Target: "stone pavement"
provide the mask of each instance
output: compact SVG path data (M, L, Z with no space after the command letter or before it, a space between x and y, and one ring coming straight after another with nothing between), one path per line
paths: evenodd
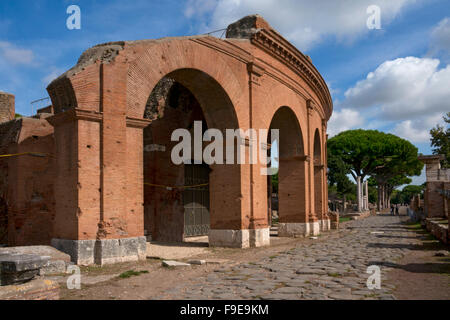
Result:
M223 266L215 271L166 291L164 295L154 298L159 299L215 300L266 299L302 300L345 299L395 299L392 293L394 286L387 283L386 275L392 265L406 254L417 241L400 223L408 218L383 215L346 223L339 232L333 232L323 236L314 242L310 240L298 244L295 248L272 257L266 257L259 261L231 266ZM375 264L381 268L381 289L369 290L366 283L368 278L367 267Z

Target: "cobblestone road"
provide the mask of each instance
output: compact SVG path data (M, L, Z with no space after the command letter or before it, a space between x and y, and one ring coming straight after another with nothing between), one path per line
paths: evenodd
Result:
M298 244L295 248L272 257L267 257L259 261L232 266L224 266L205 276L195 279L195 283L182 284L165 292L163 299L186 299L190 300L219 299L277 299L296 300L303 299L307 300L326 299L395 299L392 293L394 287L387 282L386 273L390 270L389 264L394 263L408 252L410 245L417 244L417 240L401 225L401 221L407 217L377 216L361 220L346 223L342 230L329 235L312 243L311 242ZM381 290L368 290L367 285L368 274L367 267L373 265L378 265L381 270Z

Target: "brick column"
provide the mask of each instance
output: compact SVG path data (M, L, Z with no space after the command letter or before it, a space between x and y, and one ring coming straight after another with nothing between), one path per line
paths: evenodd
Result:
M47 119L54 127L56 151L56 173L54 186L55 200L55 217L53 246L71 255L72 261L78 264L94 264L94 255L89 253L94 251L98 225L100 221L100 199L101 195L100 184L100 129L102 118L101 113L77 109L72 109Z
M104 264L145 259L146 255L146 240L144 236L143 217L143 138L142 129L150 123L145 120L126 118L126 64L120 61L100 66L100 107L98 113L75 109L56 115L50 121L55 127L55 137L57 149L58 176L55 186L56 210L55 237L52 241L53 246L71 255L72 261L78 264Z
M279 232L279 236L283 237L288 236L307 236L311 234L310 217L308 214L307 197L308 193L307 184L308 173L311 162L309 156L300 156L287 159L285 158L280 158L279 185L279 219L280 223Z
M270 228L268 224L267 210L267 177L261 174L261 164L248 164L248 156L250 152L250 143L246 143L246 164L236 165L214 165L211 179L211 230L209 236L209 246L237 247L244 248L270 245ZM264 69L254 63L249 63L247 67L249 78L249 119L248 128L240 128L246 130L253 127L256 121L253 109L263 102L260 90L260 79L264 74ZM241 184L240 189L240 195L241 201L238 212L234 209L238 204L229 202L235 198L235 192L239 187L228 184L233 176L239 176ZM232 212L239 214L239 225L235 224ZM228 198L224 200L225 192L229 193ZM215 187L222 183L220 189ZM217 212L224 209L224 212ZM224 190L224 181L226 186ZM221 217L220 221L217 216Z
M315 169L314 166L314 161L310 161L308 168L308 175L309 197L309 221L311 233L313 235L318 235L320 232L320 225L319 218L315 210L315 205L314 178ZM307 100L307 138L308 144L307 146L308 154L314 155L314 134L313 129L311 126L311 119L313 115L314 111L314 104L312 100Z
M331 229L331 217L329 216L328 195L327 167L327 143L328 139L327 130L327 121L322 119L322 147L321 145L323 151L322 155L323 161L324 166L322 172L322 180L323 198L322 231L327 231Z

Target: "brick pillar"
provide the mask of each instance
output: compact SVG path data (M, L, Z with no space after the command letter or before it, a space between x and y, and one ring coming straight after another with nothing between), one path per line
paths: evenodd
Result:
M261 175L262 166L258 164L248 164L250 145L246 143L246 153L247 157L246 164L222 165L214 165L210 176L211 186L211 230L209 236L209 246L238 247L242 248L266 246L270 244L270 228L268 224L267 205L267 176ZM253 111L253 107L265 102L261 100L263 96L260 91L260 79L264 74L264 69L251 62L248 66L249 82L249 119L248 128L240 128L244 130L254 127L256 120Z
M309 208L308 206L309 213L309 217L310 231L312 235L318 235L320 232L320 224L319 220L320 218L315 211L315 197L314 178L315 174L314 161L310 161L308 164L308 177L307 181L309 197ZM313 115L314 111L314 104L312 100L307 100L307 143L308 141L307 150L307 154L312 155L314 154L314 134L313 129L311 125L311 119Z
M302 157L295 157L287 159L280 158L279 183L279 220L280 224L279 231L279 236L307 236L311 233L309 217L307 213L307 179L309 167L309 157L304 156Z
M98 226L100 219L100 130L102 115L98 113L77 109L72 109L47 119L54 127L56 151L56 174L54 187L55 199L55 217L53 246L71 255L72 261L78 264L94 264L94 257L87 252L94 250Z
M322 228L323 231L327 231L331 229L331 219L329 215L328 196L328 192L327 169L327 143L328 139L327 130L327 121L322 119L322 145L321 147L323 151L322 154L322 162L324 165L322 171L322 191L323 189L322 197L323 199L322 204L323 208Z
M146 255L146 240L144 236L143 213L143 128L150 123L145 120L126 118L126 64L120 61L104 65L100 69L101 96L99 112L91 112L75 109L56 115L49 120L55 127L56 151L58 172L57 181L55 185L56 215L55 229L57 233L52 241L53 246L71 255L72 261L78 264L104 264L145 259Z

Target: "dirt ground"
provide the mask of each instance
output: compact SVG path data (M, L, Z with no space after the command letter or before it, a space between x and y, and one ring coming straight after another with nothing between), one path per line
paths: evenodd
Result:
M148 261L124 263L103 267L93 266L81 268L82 273L82 290L69 290L65 285L66 276L61 276L56 280L62 282L60 296L61 300L139 300L158 299L163 296L166 291L183 281L187 282L194 281L198 277L213 272L217 269L230 267L237 264L255 261L294 248L299 241L314 241L307 239L272 238L271 247L265 248L238 249L220 248L206 248L207 253L194 256L179 261L195 259L219 260L220 264L210 264L199 266L193 265L189 267L175 270L162 267L162 261L157 259L148 259ZM123 273L131 270L148 272L141 275L123 279L118 276ZM92 284L85 284L97 280L102 282ZM85 282L83 278L92 278Z
M398 262L396 267L388 274L389 280L396 288L394 292L397 299L402 300L450 300L450 256L440 257L436 256L436 253L441 251L448 252L449 248L433 238L424 230L418 228L418 226L410 226L411 236L417 238L420 242L411 252Z

